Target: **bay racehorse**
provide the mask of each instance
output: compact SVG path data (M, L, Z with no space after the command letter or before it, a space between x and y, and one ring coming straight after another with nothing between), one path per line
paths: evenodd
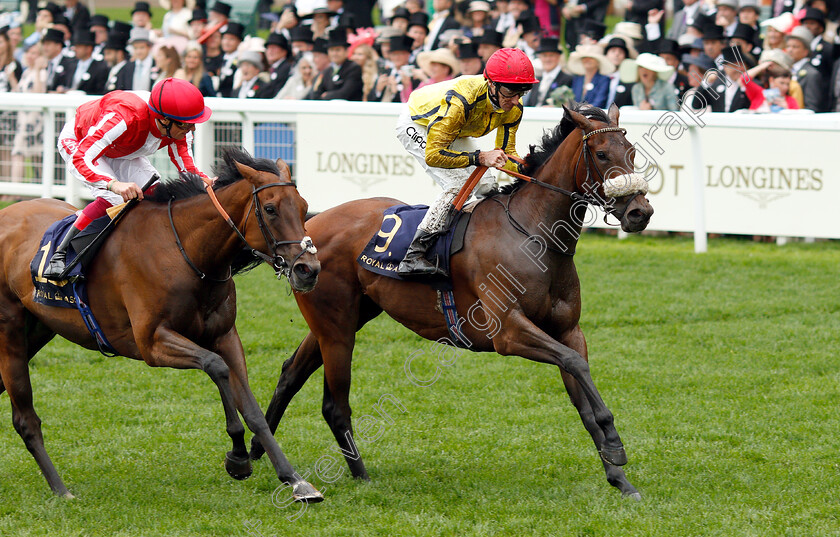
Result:
M579 324L581 309L580 286L573 255L589 203L598 205L617 218L625 231L634 232L645 229L653 211L644 195L647 191L645 179L633 172L634 149L618 126L619 112L614 105L608 115L598 108L579 106L567 110L559 126L544 135L541 145L526 158L526 172L533 181L520 180L474 208L462 250L451 258L451 276L459 312L471 311L460 332L473 350L518 356L559 367L566 389L602 459L608 481L625 495L640 497L621 467L628 460L611 414L593 383L588 365L586 341ZM400 202L392 199L377 198L348 202L319 214L307 222L307 229L317 246L323 269L314 292L294 295L311 331L284 365L266 417L273 432L291 400L312 373L323 364L325 379L322 412L355 477L367 479L367 472L353 440L349 399L352 354L357 330L383 311L425 339L451 341L434 289L423 283L396 280L364 270L356 260L383 221L383 210ZM252 441L251 458L260 457L264 450L258 438Z
M250 429L266 446L279 479L293 487L296 500L318 501L323 497L313 486L299 478L279 448L249 387L243 348L235 326L236 296L232 274L266 260L287 276L293 289L304 294L315 286L320 265L303 232L307 204L297 192L285 163L253 158L241 150L229 150L217 171L214 193L229 217L227 222L213 205L199 178L192 176L154 186L154 193L126 214L87 270L89 305L108 340L119 355L145 361L149 366L204 370L219 389L233 448L226 456L226 469L234 478L246 478L251 472L239 411ZM39 418L34 411L28 361L57 334L88 349L97 349L96 341L87 330L78 311L35 303L29 263L39 248L39 240L51 223L74 213L75 208L59 200L42 199L17 203L0 212L0 392L7 391L11 399L14 427L35 459L54 494L72 497L45 450ZM243 241L254 250L243 250Z

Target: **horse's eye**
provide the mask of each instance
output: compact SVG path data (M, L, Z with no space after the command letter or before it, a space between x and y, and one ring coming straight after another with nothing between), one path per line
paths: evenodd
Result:
M605 160L606 158L606 154L602 151L597 151L596 154L599 159Z
M274 206L272 205L266 205L264 208L266 214L270 215L274 215L276 214L276 210Z

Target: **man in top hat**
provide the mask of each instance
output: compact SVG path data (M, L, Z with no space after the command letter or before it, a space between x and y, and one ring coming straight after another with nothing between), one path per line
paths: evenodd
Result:
M753 46L761 48L763 43L760 33L760 29L758 24L761 13L761 9L759 5L759 0L740 0L738 6L738 21L748 26L753 29L754 33ZM758 58L761 52L754 49L753 54Z
M316 100L328 100L339 99L351 101L361 101L363 84L361 67L349 59L347 50L349 46L346 36L346 29L340 27L330 31L326 45L330 64L321 74L321 83L319 87L314 87L308 98Z
M428 16L424 11L411 14L406 35L413 39L413 43L410 63L416 65L416 57L419 52L422 52L425 45L426 39L429 34L428 29Z
M43 52L47 59L47 70L46 91L50 93L63 92L67 85L67 72L72 59L63 54L64 44L64 35L62 31L54 28L48 28L45 32L41 40Z
M313 92L322 86L323 78L322 74L326 71L330 64L329 55L327 49L327 40L323 38L316 38L313 40L312 61L315 71L317 74L313 83L313 89L306 98L309 99L313 99Z
M157 78L157 73L151 51L151 34L149 30L144 28L134 28L131 32L128 44L132 46L132 55L131 59L118 75L117 88L138 91L150 91Z
M572 87L572 76L562 71L561 61L563 52L559 49L559 39L554 37L543 37L535 52L542 65L543 73L533 91L529 92L522 101L525 106L545 106L552 92L562 86Z
M715 24L723 28L725 36L730 37L735 29L738 19L737 14L738 4L738 0L716 0Z
M66 83L66 90L78 90L90 95L104 95L109 73L109 68L103 60L95 60L92 56L95 44L95 38L93 32L85 30L74 35L73 44L75 55L68 64Z
M137 1L134 6L131 13L132 19L132 25L136 28L143 28L151 31L153 29L151 19L152 15L150 5L147 1Z
M294 58L298 58L304 52L308 52L312 51L314 44L314 36L311 29L307 26L295 26L289 30L289 40Z
M710 106L712 112L733 112L750 107L750 101L746 94L745 87L742 77L753 64L748 64L746 59L741 54L737 47L725 47L722 52L723 66L718 72L722 71L723 76L714 77L714 81L707 85L703 84L697 92L692 106L696 109L701 107Z
M797 26L792 29L790 34L786 38L786 52L794 61L792 70L793 78L801 86L804 98L804 107L815 112L822 112L827 110L829 102L829 94L825 89L823 77L817 66L814 66L810 57L810 45L814 38L813 34L803 26Z
M87 7L78 0L65 0L63 14L68 19L72 33L75 34L82 31L87 31L91 25L91 14Z
M810 6L805 9L805 13L801 20L802 25L806 27L814 36L809 46L811 53L811 64L821 72L826 92L828 92L831 80L832 68L835 60L837 59L834 45L823 37L826 27L826 17L824 12L819 9Z
M613 102L618 106L633 105L631 91L633 83L627 83L621 80L621 72L619 68L622 63L628 58L635 59L638 54L633 43L633 40L626 36L613 34L602 39L600 43L604 48L604 55L611 64L615 66L615 71L607 75L610 80L609 89L606 102L609 107Z
M440 35L447 30L460 28L460 25L455 18L453 10L453 0L433 0L434 14L428 25L429 33L424 46L424 51L428 51L436 49L440 47Z
M519 36L516 42L516 47L524 51L533 62L536 60L536 50L540 45L540 40L542 32L539 20L531 11L527 11L520 16L517 20L515 31Z
M240 23L232 21L221 29L221 47L223 54L223 64L218 73L219 79L218 94L222 97L231 97L234 85L234 76L238 63L238 48L244 38L245 27Z
M609 0L580 0L574 5L565 5L562 9L562 13L566 20L565 38L568 50L573 50L580 41L580 34L587 21L591 21L603 24L605 19L607 10L610 3Z
M109 70L106 86L106 92L113 91L118 89L123 90L131 88L123 88L118 86L118 82L125 79L118 75L127 63L128 55L126 48L129 37L121 32L112 30L109 34L103 49L103 56Z
M373 7L377 4L376 0L344 0L344 10L354 15L354 28L369 28L374 26L373 22L372 13Z
M268 65L267 75L269 80L254 91L256 91L255 98L261 98L270 99L275 97L286 83L289 77L293 63L292 49L288 40L281 34L272 32L265 41L265 54Z
M462 75L477 75L482 73L484 68L484 63L481 57L479 56L476 43L472 42L461 42L458 47L458 56Z
M702 39L705 54L714 60L716 65L720 67L722 60L722 52L726 45L727 40L724 35L722 27L710 21L704 26Z
M667 80L674 88L678 103L682 102L685 93L690 87L687 76L680 71L681 55L680 45L675 41L671 39L661 39L657 51L658 56L664 59L666 64L673 69L673 72Z
M209 10L208 13L208 18L207 25L211 26L220 22L227 22L230 16L232 9L231 5L217 0Z
M190 31L189 30L190 39L195 40L202 35L207 25L208 16L205 10L200 8L194 8L191 17L188 22Z
M759 57L761 49L755 46L755 30L751 27L743 23L737 22L734 31L730 37L729 42L730 45L738 47L744 55L752 56L754 59Z
M486 63L492 55L503 47L503 34L493 29L486 29L484 33L476 40L478 53L482 60Z
M412 77L412 67L409 62L413 40L405 35L395 35L390 38L387 57L389 64L387 70L379 75L376 83L367 96L367 101L390 102L407 102L410 93L419 85L419 81Z
M103 53L105 43L107 40L109 29L109 19L106 15L92 15L90 21L90 30L94 33L95 47L94 45L93 57L98 60L104 60Z
M407 32L410 15L410 13L404 6L399 6L394 9L393 13L389 21L389 26L398 30L402 33Z

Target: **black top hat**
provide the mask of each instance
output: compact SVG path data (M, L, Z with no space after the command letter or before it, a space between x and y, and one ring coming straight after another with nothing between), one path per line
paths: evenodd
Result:
M143 1L137 1L134 6L131 12L132 15L137 12L147 12L151 17L151 12L150 3Z
M712 22L707 24L703 28L703 40L726 40L723 31L723 27L720 26Z
M428 26L429 18L428 14L424 12L416 12L411 14L409 18L409 22L408 27L417 26L422 26L428 30Z
M734 31L730 38L739 38L752 44L755 36L755 29L748 25L739 22L736 26Z
M284 49L291 54L291 47L289 41L284 35L276 32L271 32L265 42L265 46L271 45L275 45L279 46Z
M48 2L38 10L48 10L55 18L55 16L63 13L63 9L54 2Z
M327 54L327 40L323 38L316 38L313 42L313 46L312 53L320 53Z
M463 60L476 58L480 58L477 51L477 44L473 42L465 42L459 44L458 49L458 55L459 59Z
M657 48L657 54L667 54L675 56L676 58L680 58L682 54L681 53L680 47L678 42L674 40L670 39L662 39L659 44Z
M401 6L394 9L393 14L390 20L392 23L394 19L401 18L406 20L410 20L410 12L404 7Z
M604 48L604 53L606 53L609 49L614 48L619 48L624 50L626 56L629 56L629 50L627 44L625 40L619 37L612 37L607 43Z
M547 52L561 54L562 52L559 48L559 38L553 37L542 37L539 45L535 52L538 54ZM622 41L623 45L623 40L619 39L617 40Z
M694 27L702 33L705 29L707 25L714 23L714 18L708 16L698 11L693 18L692 22L687 26Z
M91 15L89 27L101 26L107 28L109 24L109 17L101 14Z
M212 12L216 12L228 18L232 10L232 6L224 2L216 1L209 11Z
M477 44L487 44L496 46L502 49L504 36L502 33L490 28L485 28L484 32L476 41Z
M806 7L805 14L800 21L810 20L814 20L821 24L825 29L826 21L826 17L824 12L816 8L810 7Z
M205 10L200 8L196 8L192 10L192 14L191 18L188 22L190 23L198 21L203 22L207 22L208 16Z
M41 41L50 41L58 43L64 46L64 32L58 29L54 28L48 28L43 36Z
M390 52L402 51L411 52L412 50L414 39L405 35L396 35L390 37L389 41L390 47Z
M606 25L593 19L584 19L580 34L584 34L597 41L604 37L606 30Z
M105 42L104 49L121 50L125 52L127 44L128 39L129 35L124 33L111 31L108 35L107 41Z
M111 27L110 33L115 33L124 34L127 40L133 27L131 24L125 22L119 21L113 21Z
M241 40L245 39L244 38L245 32L245 27L240 23L234 21L230 22L221 29L221 35L231 34L237 37Z
M722 56L724 61L732 64L736 64L742 61L748 69L755 66L755 62L751 55L745 54L737 47L730 46L724 48L722 51Z
M520 17L516 20L516 24L521 25L523 34L531 32L541 32L541 27L539 21L535 15L531 11L527 11L522 13Z
M326 46L328 48L341 46L342 47L349 47L349 44L347 40L347 29L344 27L337 27L329 30Z
M300 41L308 43L313 43L314 34L309 26L296 26L289 29L290 41Z
M75 45L83 45L96 46L95 38L95 34L91 31L87 30L82 30L75 33L73 37L72 44Z
M705 72L714 67L714 61L710 57L703 53L696 56L689 54L684 54L681 61L685 65L695 65Z

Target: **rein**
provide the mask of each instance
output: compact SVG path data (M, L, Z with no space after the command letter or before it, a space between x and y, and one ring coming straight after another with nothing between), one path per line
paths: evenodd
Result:
M289 277L291 269L295 263L305 252L316 253L316 249L310 237L305 236L300 240L289 240L281 241L276 239L270 229L265 223L258 199L258 193L265 189L273 187L296 187L295 183L276 182L252 188L252 199L246 212L246 221L251 212L251 205L253 205L259 228L270 251L275 253L274 258L252 247L218 200L212 187L212 182L202 177L205 184L205 188L214 206L220 214L253 255L272 265L278 278L284 276ZM231 271L225 279L219 280L210 278L192 262L184 249L174 224L172 213L172 198L168 205L169 220L180 251L188 264L202 280L206 279L221 283L229 280L232 275ZM301 250L289 264L282 255L276 253L276 248L281 245L300 244ZM229 271L233 270L229 266Z

